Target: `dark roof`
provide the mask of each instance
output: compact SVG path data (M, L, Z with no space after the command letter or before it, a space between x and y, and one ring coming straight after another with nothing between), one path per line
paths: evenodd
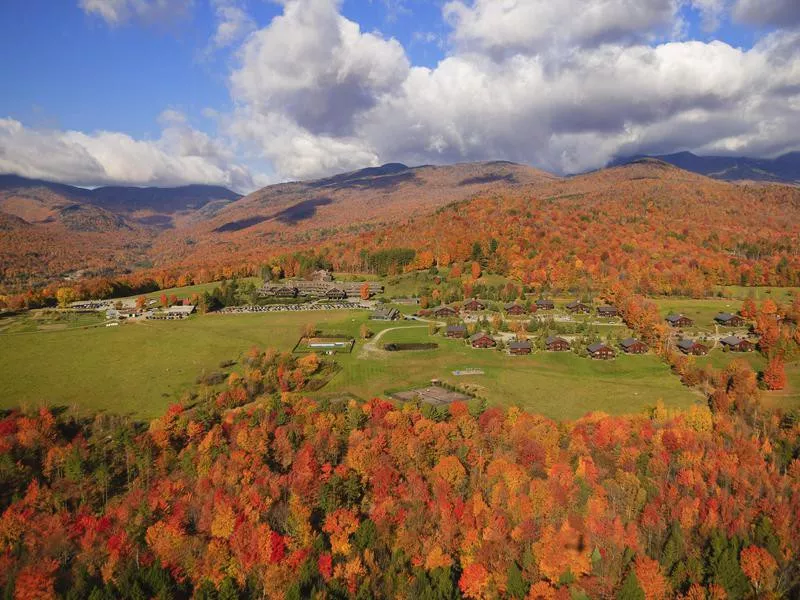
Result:
M580 301L576 300L566 304L567 308L574 308L585 304Z
M568 343L570 343L568 341L561 337L557 336L549 336L546 340L546 344L548 345L561 341Z
M553 300L543 298L539 298L534 302L538 305L542 305L546 304L548 305L553 304Z
M715 320L722 321L728 321L732 319L737 317L737 315L725 312L721 312L716 315Z
M524 306L521 305L515 302L511 302L504 305L504 308L507 310L517 307L524 309Z
M444 310L453 312L457 312L452 307L448 306L440 306L433 311L435 312L444 311Z
M688 318L684 315L682 314L678 314L672 313L668 315L667 314L666 320L668 321L675 322L681 319Z
M748 340L744 340L736 336L728 336L728 337L721 339L720 342L726 345L733 346L738 345L742 342Z
M399 311L394 308L383 308L375 310L372 314L372 318L379 318L392 319L399 315Z
M456 325L451 325L447 326L446 331L451 332L462 332L466 331L466 326L464 325L458 324Z
M531 342L527 341L512 341L509 345L509 349L528 349L532 348Z
M630 347L638 343L642 343L637 339L633 338L627 338L623 340L622 339L621 345L626 348Z
M618 310L617 307L610 305L605 305L597 307L597 311L600 312L608 312L612 311L616 312Z
M588 346L587 350L591 353L594 353L604 348L608 348L606 344L602 342L598 342Z
M685 350L690 350L696 345L695 341L688 339L683 339L678 343L678 347Z
M470 342L473 342L483 338L489 338L493 340L494 341L487 333L483 332L478 332L469 338Z

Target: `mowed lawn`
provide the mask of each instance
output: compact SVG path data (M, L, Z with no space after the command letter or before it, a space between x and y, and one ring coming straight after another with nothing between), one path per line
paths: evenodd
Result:
M699 400L699 396L683 386L655 356L620 356L615 361L603 362L581 358L571 353L539 353L529 356L514 357L496 350L474 350L463 341L428 335L427 326L386 333L380 340L380 345L391 342L435 342L440 344L439 350L386 353L371 356L369 360L360 359L358 345L354 355L340 359L342 370L320 394L332 395L352 394L362 399L429 384L431 379L438 378L452 384L472 386L493 405L513 405L558 419L574 419L592 411L602 411L614 414L637 413L661 400L669 407L686 407ZM482 369L485 374L473 376L454 376L452 370Z
M70 331L0 336L0 407L27 405L77 406L89 410L104 410L146 418L158 416L172 403L176 402L202 372L218 370L220 361L240 358L253 346L290 350L295 344L305 323L317 323L324 329L355 334L368 313L361 311L331 311L327 312L242 315L199 315L184 321L150 321Z
M721 312L737 313L741 309L742 301L730 299L714 299L659 298L653 300L658 306L661 314L664 318L671 313L682 314L694 320L695 326L687 330L696 331L714 332L715 328L714 317ZM723 332L728 330L722 327Z

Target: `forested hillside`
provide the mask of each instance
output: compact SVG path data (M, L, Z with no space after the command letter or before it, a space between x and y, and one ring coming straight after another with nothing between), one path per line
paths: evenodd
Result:
M713 375L714 393L730 401L671 415L654 401L650 413L624 418L595 414L564 424L520 411L454 403L448 407L395 406L384 401L315 403L302 397L328 365L313 354L303 358L252 349L241 374L231 375L221 390L202 386L146 428L104 413L89 419L46 409L7 413L0 421L0 583L8 597L21 598L220 598L653 598L713 598L796 597L800 587L800 423L795 414L772 413L761 408L754 374L741 364Z

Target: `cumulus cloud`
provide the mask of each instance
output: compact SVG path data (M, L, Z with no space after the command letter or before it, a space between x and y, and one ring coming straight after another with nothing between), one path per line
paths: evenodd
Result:
M791 27L800 25L800 3L796 0L737 0L733 10L734 17L742 22L764 26Z
M131 20L139 20L152 23L161 23L188 15L194 3L194 0L79 0L79 6L88 14L100 17L110 25L119 25Z
M88 186L113 184L175 186L193 183L223 185L239 190L249 190L254 186L247 168L237 164L233 152L221 142L191 128L180 113L170 111L161 116L165 125L160 138L154 141L138 140L121 133L102 131L90 134L74 131L41 131L28 128L15 119L0 119L0 171L30 177Z
M323 0L286 0L284 14L250 38L240 53L240 63L230 81L237 109L228 122L228 131L260 152L283 178L304 178L396 160L414 164L503 158L528 163L566 174L601 166L618 154L684 149L771 154L798 146L800 128L800 47L797 34L778 32L745 51L721 42L677 41L648 42L664 28L672 28L687 0L565 0L561 2L448 2L443 11L453 27L453 51L434 68L412 67L398 42L365 32L339 14L339 3ZM714 19L723 5L715 0L692 0L693 7Z
M217 20L217 26L211 44L212 49L218 49L227 47L241 40L256 29L256 24L252 17L248 14L240 2L236 0L211 0Z

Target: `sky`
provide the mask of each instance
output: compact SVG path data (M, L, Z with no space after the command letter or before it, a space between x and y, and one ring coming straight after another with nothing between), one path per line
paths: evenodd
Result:
M0 172L85 186L215 184L246 192L271 183L312 178L394 161L413 165L485 160L511 160L565 175L601 167L618 156L677 152L770 157L800 149L800 0L58 0L4 0L0 6Z

